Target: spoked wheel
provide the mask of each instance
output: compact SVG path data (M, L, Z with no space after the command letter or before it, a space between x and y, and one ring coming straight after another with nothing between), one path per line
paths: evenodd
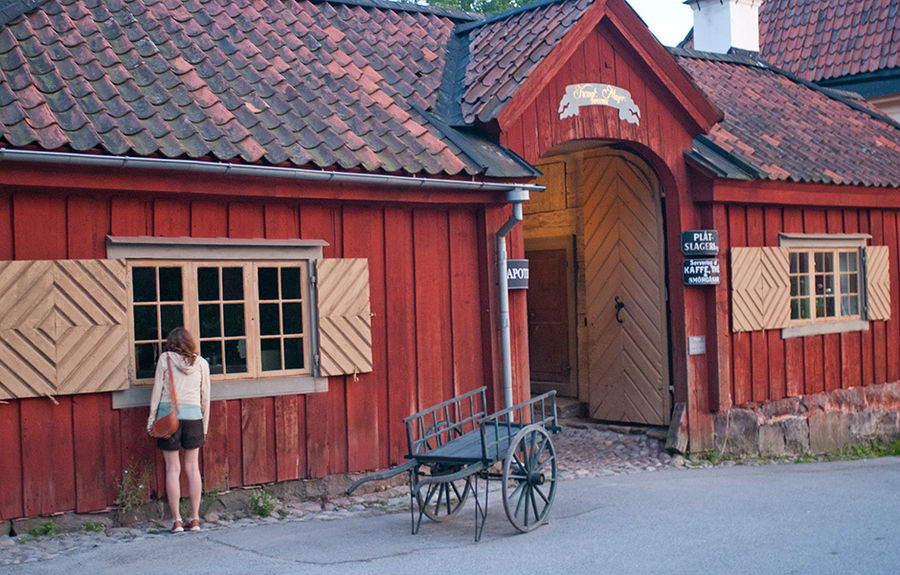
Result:
M510 446L503 466L502 491L505 511L508 518L515 528L523 532L531 531L541 525L548 515L554 499L557 479L557 463L554 445L545 428L533 424L525 427L518 432Z
M417 490L416 495L419 508L430 519L437 522L445 521L457 515L464 505L472 489L471 475L454 481L440 482L429 485L423 490ZM450 423L445 421L439 421L425 432L427 436L437 433L428 443L427 449L438 447L461 434L459 430L452 427ZM434 463L423 466L429 476L435 477L454 473L463 468L459 465Z

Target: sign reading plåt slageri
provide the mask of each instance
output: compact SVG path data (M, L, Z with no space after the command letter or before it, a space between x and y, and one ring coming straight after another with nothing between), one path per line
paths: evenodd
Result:
M718 285L720 282L720 269L718 259L713 258L709 259L688 259L683 262L682 277L684 285L691 286Z
M639 126L640 110L632 99L630 92L619 87L605 84L593 83L568 85L564 95L560 102L558 112L561 120L572 116L579 115L580 107L590 105L600 105L612 107L619 110L619 119Z
M719 235L717 230L686 230L681 233L681 250L684 256L710 256L717 255L719 251Z
M529 277L529 261L526 259L509 259L507 262L507 285L508 289L527 289Z

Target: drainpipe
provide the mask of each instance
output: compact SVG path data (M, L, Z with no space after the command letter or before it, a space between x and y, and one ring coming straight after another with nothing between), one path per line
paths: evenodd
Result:
M498 260L500 284L500 307L503 375L504 403L504 408L510 408L513 404L511 362L511 347L509 301L509 293L507 275L507 258L506 236L523 218L523 209L522 204L529 199L529 190L523 187L518 187L507 191L507 201L513 203L513 214L497 233L498 245Z

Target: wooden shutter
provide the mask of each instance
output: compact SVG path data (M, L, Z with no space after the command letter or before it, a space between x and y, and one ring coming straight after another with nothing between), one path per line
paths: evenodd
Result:
M0 398L17 398L111 391L128 387L128 350L126 268L124 260L0 261Z
M866 278L866 320L889 320L891 313L891 303L889 265L889 252L887 246L867 246L866 251L866 264L865 268Z
M775 247L756 247L752 248L731 248L732 326L733 332L754 331L788 327L790 316L789 257L787 248Z
M319 346L319 374L324 376L372 372L371 314L370 310L368 261L364 259L323 259L317 261L318 330Z

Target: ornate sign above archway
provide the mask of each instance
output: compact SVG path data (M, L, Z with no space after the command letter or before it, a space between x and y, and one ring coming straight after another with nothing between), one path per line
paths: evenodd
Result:
M604 105L619 109L619 119L639 126L640 110L632 99L630 92L619 87L606 84L588 83L568 85L559 106L559 116L561 120L569 117L578 115L581 106L592 105Z

